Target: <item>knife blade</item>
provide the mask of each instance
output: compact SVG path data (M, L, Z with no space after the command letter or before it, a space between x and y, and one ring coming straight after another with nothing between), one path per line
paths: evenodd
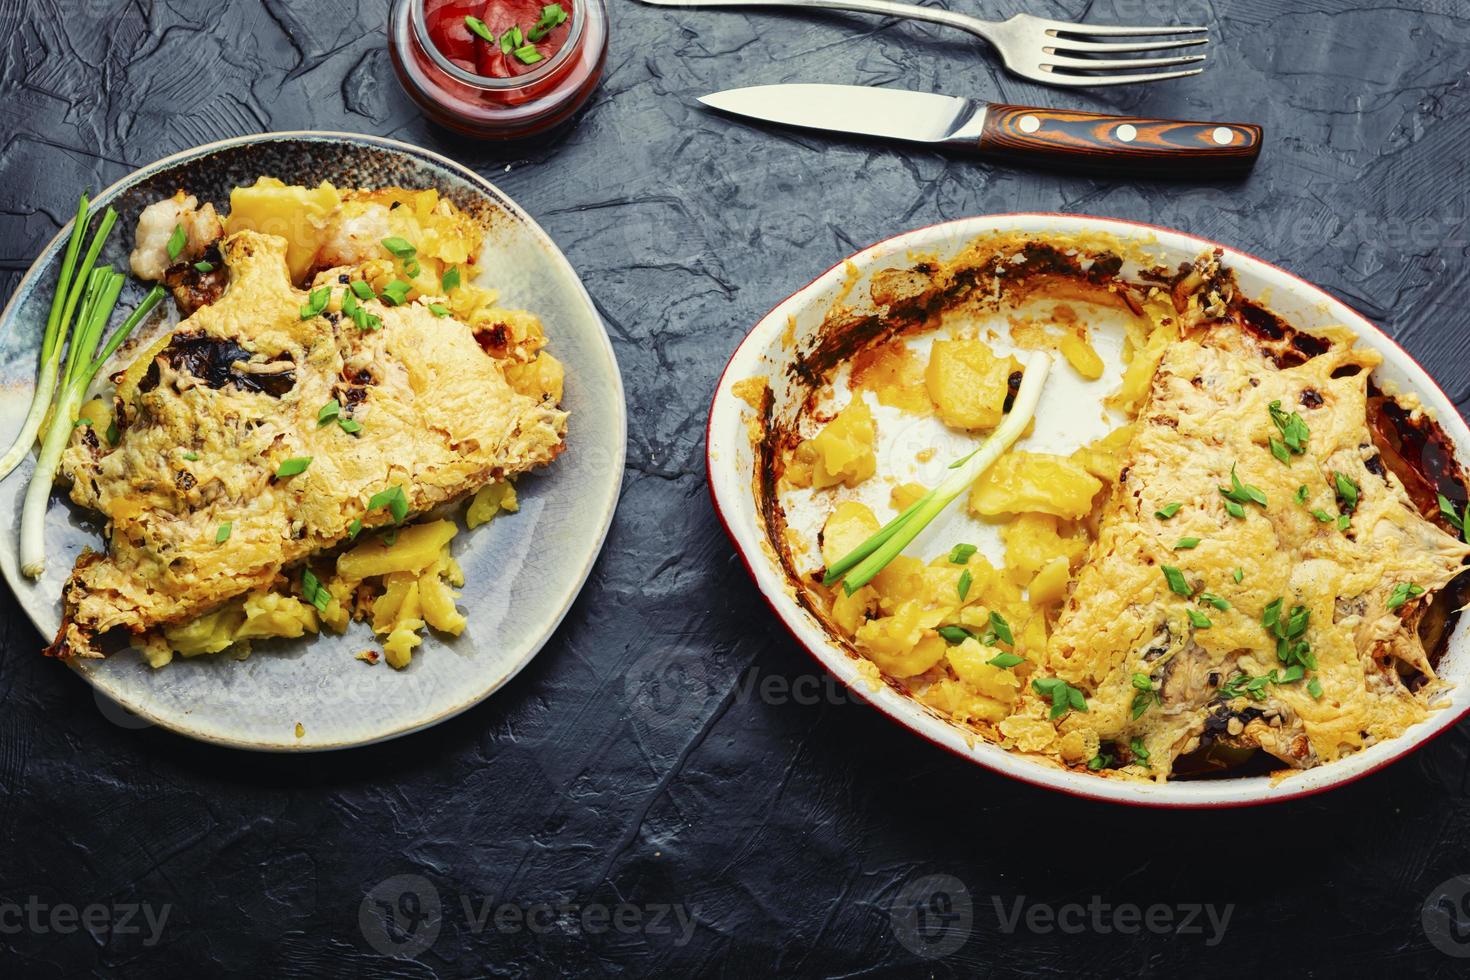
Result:
M938 146L1032 163L1099 169L1142 169L1185 177L1248 170L1260 153L1262 128L1251 124L1171 120L991 103L951 96L889 88L830 84L786 83L732 89L700 97L701 104L726 113L789 126Z

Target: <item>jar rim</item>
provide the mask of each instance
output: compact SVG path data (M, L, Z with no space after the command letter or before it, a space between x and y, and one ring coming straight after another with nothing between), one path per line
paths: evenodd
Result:
M555 54L528 72L506 78L482 75L464 69L446 57L433 41L428 32L425 10L425 0L408 0L410 22L417 41L437 67L462 83L485 90L502 91L517 89L540 79L568 60L576 48L585 22L581 0L564 0L573 6L572 27L565 42Z

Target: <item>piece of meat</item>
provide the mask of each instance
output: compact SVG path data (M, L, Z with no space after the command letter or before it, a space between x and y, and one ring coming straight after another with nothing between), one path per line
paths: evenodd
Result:
M170 198L159 201L145 208L139 217L135 233L135 245L129 259L132 272L142 280L162 281L171 266L177 263L198 261L223 234L223 225L212 204L199 205L197 198L180 189ZM171 258L168 251L169 242L178 227L183 227L187 240L177 258Z

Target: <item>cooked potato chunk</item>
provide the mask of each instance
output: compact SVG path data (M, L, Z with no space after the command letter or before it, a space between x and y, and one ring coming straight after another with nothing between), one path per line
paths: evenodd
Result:
M825 565L829 568L879 530L880 524L869 507L857 501L843 501L836 506L827 519L821 533L821 552Z
M1104 363L1089 342L1082 336L1069 330L1063 332L1057 341L1057 346L1070 365L1083 377L1089 380L1101 379L1104 369Z
M288 242L287 263L292 279L300 283L314 262L319 249L326 239L328 218L341 205L341 197L336 188L325 180L315 188L286 185L276 178L261 176L253 185L232 188L230 199L230 210L225 229L227 234L248 230L280 236Z
M1091 510L1093 498L1104 485L1077 463L1066 457L1035 453L1013 452L1003 456L982 475L971 490L969 506L973 513L983 516L1037 512L1070 519L1080 518Z
M925 376L926 384L939 416L949 426L968 429L986 429L996 427L1003 417L1010 375L1022 369L1020 363L1013 357L997 357L985 343L979 340L940 340L933 344Z
M1028 593L1031 603L1039 607L1052 604L1061 601L1065 596L1070 577L1070 567L1066 556L1058 556L1050 561L1038 572L1029 585Z
M814 437L799 444L786 471L787 478L794 485L821 489L841 483L849 487L856 486L876 471L876 423L865 401L860 397L854 397L844 409Z
M1018 585L1027 585L1042 568L1059 556L1067 559L1069 563L1080 560L1087 547L1087 538L1079 528L1052 515L1040 513L1023 513L1005 525L1001 532L1006 549L1006 571L1012 582Z
M519 506L514 487L509 481L497 481L482 487L476 494L466 512L466 522L470 530L488 522L502 511L509 513L518 512Z
M944 655L948 643L931 629L938 621L939 616L922 612L917 602L905 603L891 616L869 621L858 628L854 638L864 652L886 673L894 677L903 678L923 673L938 663Z
M1100 480L1114 484L1119 478L1127 448L1136 429L1135 424L1126 424L1072 453L1071 458Z
M458 531L453 521L440 520L401 528L392 546L388 546L383 539L375 537L361 543L338 558L337 567L338 576L345 581L358 582L372 576L387 575L397 572L419 574L446 554L448 544Z

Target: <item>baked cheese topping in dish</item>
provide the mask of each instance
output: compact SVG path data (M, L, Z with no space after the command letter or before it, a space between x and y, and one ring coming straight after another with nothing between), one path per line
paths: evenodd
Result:
M1366 425L1367 379L1379 360L1343 331L1328 350L1299 366L1278 370L1260 353L1229 349L1240 334L1223 330L1218 335L1175 343L1166 352L1124 458L1124 471L1103 509L1100 530L1048 640L1046 663L1050 673L1087 694L1087 713L1069 713L1057 728L1100 745L1139 742L1156 769L1198 749L1206 735L1221 749L1261 749L1294 768L1317 765L1399 733L1425 715L1437 682L1404 596L1437 593L1460 572L1470 547L1420 516L1397 478L1386 470ZM1042 703L1024 698L1018 715L1042 722ZM1283 415L1290 433L1301 432L1298 451L1272 421ZM1272 440L1287 448L1285 461L1272 452Z
M756 411L757 483L768 538L808 606L863 663L873 681L895 687L968 732L1047 765L1070 767L1111 778L1162 780L1227 772L1302 769L1321 765L1400 734L1431 711L1446 691L1434 668L1457 615L1469 547L1463 539L1465 480L1442 442L1414 443L1439 430L1410 396L1388 397L1372 381L1381 359L1342 327L1304 334L1245 297L1214 253L1174 271L1156 266L1112 240L1047 240L1001 236L980 240L952 262L874 276L870 311L836 307L791 373L793 416L779 415L764 383L747 399ZM968 512L983 525L997 525L1005 562L995 564L973 542L919 540L856 589L827 574L930 489L883 470L902 455L927 463L936 452L908 432L953 430L970 449L1006 418L1016 397L1019 364L971 314L1007 323L1011 348L1055 351L1082 382L1105 380L1089 319L1123 318L1122 369L1101 401L1118 421L1112 431L1066 455L1029 450L1026 437L982 474L969 491ZM812 549L806 531L814 513L820 526ZM1124 278L1125 258L1140 270Z
M51 652L66 656L100 657L108 634L131 637L152 661L243 646L249 639L345 628L350 617L371 618L391 665L405 666L425 626L456 634L465 626L449 588L463 582L447 548L457 529L452 519L406 526L413 518L477 493L470 526L517 505L509 478L551 462L562 449L567 414L558 408L562 376L532 316L495 308L492 293L460 282L472 275L462 248L455 266L437 260L429 228L464 228L466 218L439 200L422 213L418 245L389 237L389 203L369 200L351 219L377 238L345 257L339 241L323 240L309 255L354 260L329 269L311 257L294 271L311 279L297 287L291 261L301 242L245 228L195 250L207 270L172 270L182 278L218 277L221 289L114 376L114 397L94 404L92 424L80 427L61 464L75 502L106 518L108 550L81 556L64 591L64 624ZM382 237L397 255L368 247ZM330 239L333 220L314 226ZM144 268L167 274L144 254Z

